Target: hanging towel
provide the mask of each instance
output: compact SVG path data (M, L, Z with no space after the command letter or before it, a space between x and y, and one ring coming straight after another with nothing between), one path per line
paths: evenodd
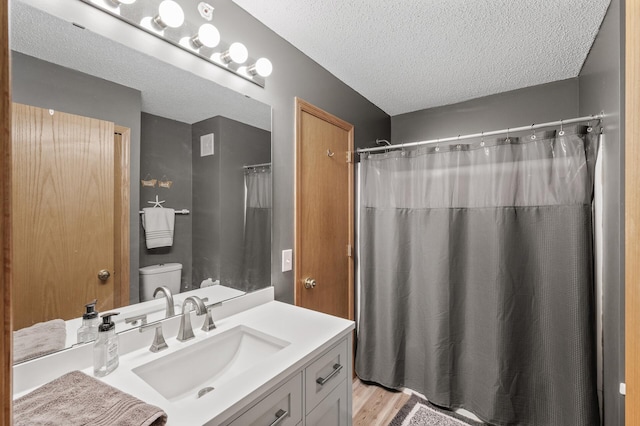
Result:
M146 243L148 249L163 247L168 247L172 246L175 220L175 213L174 209L168 208L143 208L142 224L145 231Z
M66 342L66 331L65 322L61 319L55 319L49 321L38 323L28 327L18 330L13 333L13 359L15 363L24 361L41 356L64 349Z
M163 410L155 406L148 404L101 381L78 371L72 371L46 384L26 395L14 401L13 407L14 417L13 422L14 426L53 425L62 425L73 426L77 425L108 426L161 426L167 423L167 415Z

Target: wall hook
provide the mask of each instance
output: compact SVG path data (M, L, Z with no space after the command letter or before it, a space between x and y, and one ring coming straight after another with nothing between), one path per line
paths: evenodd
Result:
M332 157L336 154L333 152L329 149L327 149L327 155L328 157Z

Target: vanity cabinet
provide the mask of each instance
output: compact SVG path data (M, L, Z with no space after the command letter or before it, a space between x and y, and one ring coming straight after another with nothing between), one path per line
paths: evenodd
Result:
M352 369L351 362L351 336L349 335L314 359L279 385L261 395L242 412L221 424L232 426L262 425L267 426L293 426L302 425L345 426L351 424L351 398L352 386L350 378Z
M302 372L298 374L279 387L274 391L269 392L267 396L260 401L229 424L234 426L259 425L271 425L294 426L300 423L302 419Z

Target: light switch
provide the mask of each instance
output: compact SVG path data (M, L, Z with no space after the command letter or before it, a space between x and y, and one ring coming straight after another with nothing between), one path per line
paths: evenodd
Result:
M282 250L282 272L292 271L292 249Z

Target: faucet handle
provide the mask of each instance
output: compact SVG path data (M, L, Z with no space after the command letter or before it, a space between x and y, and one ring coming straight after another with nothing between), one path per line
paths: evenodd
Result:
M213 320L212 315L211 309L215 306L219 306L223 303L220 302L218 303L217 303L206 306L206 316L203 325L201 329L202 330L206 332L210 331L216 328L216 326Z
M155 329L155 334L153 342L149 349L150 351L155 353L168 348L168 346L164 338L162 330L162 322L157 322L145 325L144 325L139 328L139 330L141 333L146 331L150 329Z
M137 322L140 321L142 326L146 325L147 323L147 318L146 314L136 315L138 316L129 317L125 318L125 323L130 324L134 326L138 325Z

